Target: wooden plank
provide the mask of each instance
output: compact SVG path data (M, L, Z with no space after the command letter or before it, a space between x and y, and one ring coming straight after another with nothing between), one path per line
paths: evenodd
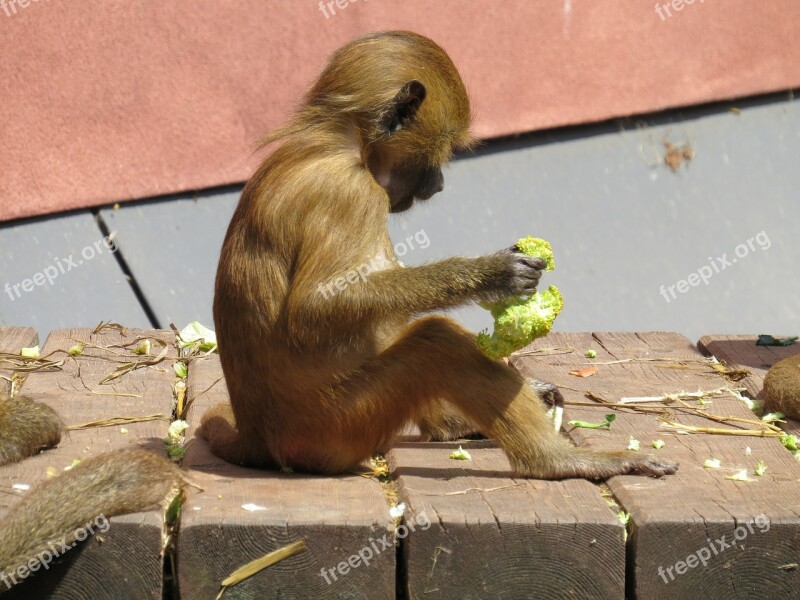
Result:
M569 434L578 444L601 449L624 449L632 435L641 441L642 449L651 451L651 440L664 439L667 446L658 452L681 463L677 474L656 480L632 476L614 477L607 483L620 504L631 514L632 534L629 547L628 593L640 598L778 597L794 595L800 581L800 571L784 566L796 563L800 548L800 508L791 499L797 496L800 466L775 438L672 434L663 430L655 416L620 412L610 430L570 429ZM709 368L689 339L674 333L589 333L583 334L553 334L529 347L542 353L515 357L511 360L523 374L559 384L568 402L587 401L583 392L590 391L614 403L624 397L715 389L731 383ZM720 396L705 406L710 414L754 418L744 404L730 396ZM564 420L601 421L609 408L568 405ZM759 459L767 463L768 472L751 484L726 480L725 476L746 467L751 477ZM725 427L698 416L687 416L674 408L678 422L696 426ZM583 379L568 375L569 370L591 364L598 367L597 375ZM702 467L706 458L720 458L725 469L713 472ZM597 359L589 360L583 356L588 347L597 350ZM708 553L705 567L696 562ZM734 535L742 536L742 526L746 534L733 545ZM764 527L757 527L755 519L764 519ZM610 361L630 361L613 364L601 364Z
M24 347L31 347L38 344L39 337L35 330L29 327L4 327L0 326L0 352L16 354ZM11 392L11 381L7 378L11 377L12 373L9 369L0 368L0 398ZM0 367L7 366L1 360Z
M755 343L759 336L753 335L708 335L701 338L698 343L699 350L706 355L713 356L722 361L732 368L749 370L749 375L740 382L742 386L747 388L753 398L761 398L764 379L769 368L781 360L800 353L800 344L782 347L764 346L759 346ZM789 419L782 429L796 435L800 435L800 422Z
M458 443L401 443L389 453L390 464L400 487L400 497L408 506L404 521L409 530L401 541L408 597L413 599L486 598L623 598L625 587L625 553L624 528L601 496L598 487L582 480L555 482L516 479L511 476L509 463L502 451L485 442L471 442L462 445L471 453L472 462L450 460L449 455Z
M167 415L166 419L108 427L98 427L68 432L58 447L18 463L0 468L0 516L13 504L25 501L24 493L11 490L14 483L35 484L46 479L48 468L60 472L76 459L82 459L116 448L143 447L163 454L163 442L172 411L172 384L175 377L171 364L176 354L172 331L128 330L125 336L110 328L96 335L86 329L54 330L41 351L43 356L72 346L78 341L87 342L101 347L86 347L84 355L72 358L63 353L51 354L52 359L66 358L62 370L30 373L22 387L22 393L57 410L68 426L111 417L140 417L159 414ZM92 538L72 549L54 562L47 573L40 572L22 581L8 592L8 598L46 597L51 598L161 598L163 593L162 547L162 518L159 510L108 519L111 525L102 535L103 544ZM170 348L167 360L158 365L133 371L105 386L98 383L122 362L143 359L124 349L108 347L133 341L138 336L164 339ZM160 346L153 343L154 352L159 352Z
M113 244L103 244L104 237L93 215L87 211L50 218L0 224L3 251L0 255L0 272L4 276L0 284L0 324L24 323L36 329L43 339L53 329L68 327L94 327L101 319L112 320L132 326L148 327L150 323L112 251Z
M0 352L17 353L21 348L36 345L38 342L38 336L35 330L30 327L14 327L0 326Z
M213 324L212 307L214 281L219 254L226 230L241 193L241 186L237 186L124 205L118 209L104 208L99 212L109 229L117 231L117 241L126 262L161 326L165 327L171 322L182 328L188 322L198 320L209 326Z
M220 582L237 568L272 551L301 539L305 541L307 550L276 564L231 588L225 594L225 598L393 598L395 593L396 552L392 546L394 527L382 488L376 481L355 475L325 477L241 468L224 462L213 455L204 440L193 436L201 416L209 406L229 400L217 355L190 364L188 385L190 436L183 464L189 477L205 491L192 494L183 510L178 545L178 575L182 597L197 599L215 598L220 588ZM366 563L354 561L356 568L343 563L373 543L382 551ZM335 569L342 564L347 573L327 573L329 584L323 576L322 569ZM248 511L242 506L251 503L265 510ZM388 541L389 547L384 550L378 539Z

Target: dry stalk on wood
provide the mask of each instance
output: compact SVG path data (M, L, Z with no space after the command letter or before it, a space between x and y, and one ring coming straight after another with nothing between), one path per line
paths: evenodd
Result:
M299 540L252 561L237 569L221 582L222 588L217 596L217 600L221 598L227 588L235 585L256 574L262 570L307 549L304 540Z
M172 421L172 416L163 414L155 414L153 415L131 417L115 417L87 422L82 424L66 426L66 429L71 431L99 427L106 427L159 420Z

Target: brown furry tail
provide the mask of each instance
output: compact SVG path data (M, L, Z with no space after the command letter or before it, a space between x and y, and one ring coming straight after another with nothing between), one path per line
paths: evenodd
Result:
M60 441L64 429L64 425L61 419L55 411L47 405L32 401L24 397L8 398L0 396L0 465L17 462L25 458L36 454L43 449L56 446Z
M240 437L231 405L227 403L221 403L209 408L202 417L197 433L207 441L213 453L224 460L233 464L244 465L252 467L275 468L277 464L269 457L265 446L261 448L246 448Z
M112 516L146 510L160 505L170 496L180 490L182 479L179 469L167 459L145 450L127 449L105 453L85 460L59 476L41 483L28 493L22 502L17 503L0 522L0 574L9 573L32 558L48 552L48 542L58 546L58 542L69 544L86 524L107 519Z

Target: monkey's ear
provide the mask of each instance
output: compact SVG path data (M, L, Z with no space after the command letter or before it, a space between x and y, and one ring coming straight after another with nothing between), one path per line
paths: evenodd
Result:
M425 98L427 93L425 85L421 82L417 80L411 80L406 83L403 86L393 99L391 108L382 120L381 126L385 133L390 134L398 132L408 123L414 119L418 110Z

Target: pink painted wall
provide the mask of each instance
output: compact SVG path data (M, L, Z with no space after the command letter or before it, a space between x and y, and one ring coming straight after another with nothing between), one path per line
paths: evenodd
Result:
M433 37L452 54L474 98L477 134L490 137L785 89L800 86L800 2L796 0L699 0L658 16L653 0L337 0L344 8L325 18L316 0L81 0L6 0L0 3L0 221L9 219L243 181L253 169L252 142L283 120L333 49L361 32L405 27Z

